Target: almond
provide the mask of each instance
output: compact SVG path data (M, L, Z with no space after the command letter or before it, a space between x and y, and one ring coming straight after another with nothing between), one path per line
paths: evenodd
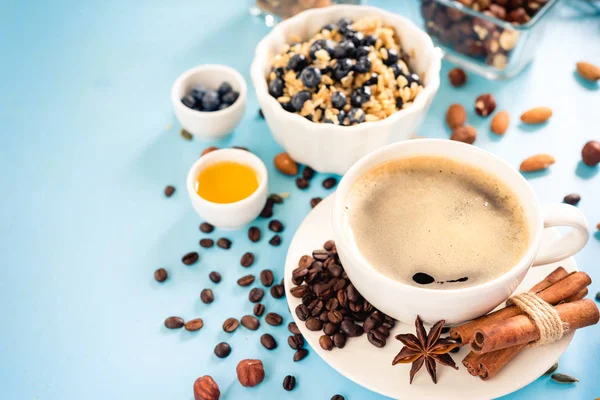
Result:
M459 127L464 125L466 121L466 117L467 117L465 108L459 104L452 104L448 109L446 115L446 121L449 127L453 130Z
M203 153L202 151L201 156L203 156L211 152L219 149L218 147L214 146L210 146L203 150Z
M524 112L520 117L521 121L527 124L539 124L544 122L548 120L552 115L552 109L548 107L535 107Z
M592 81L596 81L600 80L600 68L590 63L584 62L578 62L576 65L577 71L581 77L587 80Z
M492 132L498 135L503 135L506 131L509 125L510 119L509 113L503 110L497 113L493 118L490 125L490 128Z
M542 170L548 168L550 165L554 164L555 160L553 156L546 154L538 154L525 159L521 164L519 169L523 172L530 172Z
M295 176L298 172L298 166L296 163L287 153L283 152L276 155L274 159L274 164L277 169L282 173L286 175Z

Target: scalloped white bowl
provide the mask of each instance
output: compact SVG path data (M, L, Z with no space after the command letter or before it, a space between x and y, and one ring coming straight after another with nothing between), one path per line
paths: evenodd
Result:
M259 103L272 134L276 140L295 161L308 165L319 172L343 174L360 158L370 152L390 143L409 139L415 134L425 115L439 87L442 54L440 50L434 46L430 37L409 20L401 16L374 7L343 5L305 11L279 24L259 42L251 68L251 77ZM297 114L285 111L277 101L268 92L266 77L270 71L270 59L280 51L292 35L297 35L304 39L308 39L324 25L345 17L355 20L367 16L376 16L382 19L386 24L394 27L399 35L401 46L411 57L409 64L412 69L421 76L425 88L416 98L412 106L397 112L383 120L350 126L341 126L330 124L319 124L311 122Z

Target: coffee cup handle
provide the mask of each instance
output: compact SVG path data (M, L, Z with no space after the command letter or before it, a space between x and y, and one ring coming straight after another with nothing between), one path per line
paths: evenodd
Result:
M539 252L534 261L533 266L545 265L565 259L579 252L585 245L589 238L588 224L583 214L580 210L573 206L565 204L542 205L542 213L544 221L544 228L559 226L567 226L572 228L567 234L559 238Z

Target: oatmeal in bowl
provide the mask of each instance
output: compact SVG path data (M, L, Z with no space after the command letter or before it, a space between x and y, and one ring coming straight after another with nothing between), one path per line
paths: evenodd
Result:
M439 86L441 54L434 46L428 35L404 17L372 7L360 6L334 6L323 9L307 11L279 24L258 44L251 70L251 76L261 108L273 135L295 161L306 164L319 171L342 174L360 157L386 144L414 136Z
M325 25L309 40L303 41L299 37L294 43L284 46L281 52L273 57L268 78L269 94L277 99L286 111L295 112L313 122L347 126L384 119L398 111L411 106L423 87L419 76L410 69L408 62L409 57L400 46L396 31L377 17L365 17L355 21L345 18Z

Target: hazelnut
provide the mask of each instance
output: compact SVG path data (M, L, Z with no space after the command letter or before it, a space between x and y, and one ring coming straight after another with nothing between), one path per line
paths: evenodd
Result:
M446 113L446 121L449 127L453 130L465 124L467 117L466 110L462 105L458 104L453 104L449 106L449 107Z
M508 14L507 20L510 22L518 24L523 24L527 23L530 19L530 18L525 9L521 7L515 9Z
M493 15L493 16L499 19L504 20L506 17L506 9L503 7L497 4L492 4L489 6L489 10Z
M481 95L476 99L475 104L475 110L478 115L485 117L489 116L496 108L496 101L492 94L487 93Z
M476 139L476 135L477 133L475 129L471 126L461 126L453 130L450 140L453 140L469 144L473 144Z
M462 86L466 83L467 79L467 75L466 75L465 71L459 68L453 68L453 69L449 71L448 76L450 82L454 87L458 87Z
M600 141L590 141L585 144L582 150L582 159L585 164L589 166L597 166L600 162Z
M259 360L249 359L245 359L240 361L237 366L236 371L238 379L242 386L247 387L253 387L259 384L264 380L265 374L262 362Z
M220 390L218 386L211 376L206 375L200 377L195 381L193 386L194 396L194 400L219 400L220 396Z

